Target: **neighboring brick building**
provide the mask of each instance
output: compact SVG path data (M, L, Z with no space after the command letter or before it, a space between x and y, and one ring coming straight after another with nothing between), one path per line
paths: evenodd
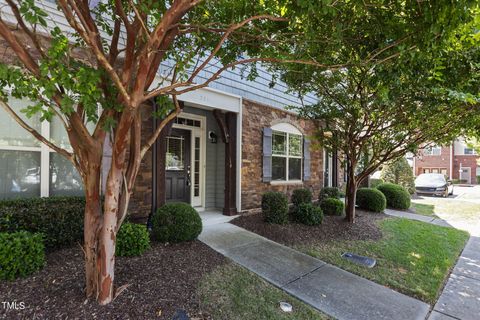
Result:
M460 180L464 183L471 184L477 184L477 176L480 176L480 158L473 149L469 148L464 139L460 138L447 146L437 146L427 149L421 150L418 155L414 158L413 165L414 172L416 176L422 173L443 173L451 179Z

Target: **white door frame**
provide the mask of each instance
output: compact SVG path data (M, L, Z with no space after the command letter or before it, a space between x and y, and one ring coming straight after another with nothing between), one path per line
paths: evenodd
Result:
M333 156L330 152L329 154L324 148L323 153L323 171L324 185L325 183L325 165L328 161L328 177L327 186L332 188L333 184L332 170L333 164ZM328 154L328 158L327 156Z
M468 172L468 176L466 180L467 180L467 184L471 184L471 168L469 167L462 167L460 164L460 170L461 168L462 172L460 174L460 180L463 180L463 176L464 172ZM462 170L467 170L465 171Z
M190 196L190 204L199 211L205 211L205 187L206 149L206 117L198 115L182 112L176 117L200 121L200 128L181 124L174 123L172 127L180 129L191 131L190 148L191 155L190 160L191 175ZM194 196L194 174L195 148L195 137L200 137L200 166L199 179L200 195L197 197Z

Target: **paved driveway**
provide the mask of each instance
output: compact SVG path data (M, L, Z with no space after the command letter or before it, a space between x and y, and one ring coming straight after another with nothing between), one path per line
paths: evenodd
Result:
M434 214L438 217L446 221L452 226L456 228L468 231L473 235L480 236L480 186L466 187L455 186L453 195L447 198L427 196L421 196L417 199L411 200L415 203L430 205L434 207Z

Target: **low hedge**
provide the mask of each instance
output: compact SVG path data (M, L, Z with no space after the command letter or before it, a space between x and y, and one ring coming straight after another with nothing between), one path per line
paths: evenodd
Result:
M288 200L285 194L278 192L268 192L262 195L262 213L266 222L278 224L284 224L288 223Z
M125 221L120 228L117 234L116 248L115 251L116 256L139 256L145 252L150 246L150 237L146 226L144 225L137 224L126 222Z
M359 208L375 212L383 212L386 207L386 199L382 192L381 192L375 188L358 188L356 195L356 203L359 207Z
M13 280L19 277L24 277L33 273L41 269L45 264L45 250L43 242L43 238L41 234L35 234L25 231L18 231L20 232L6 233L4 232L0 233L0 279L9 280Z
M294 206L296 207L301 204L304 203L311 203L312 201L312 193L310 189L305 188L301 188L299 189L294 189L292 195L291 200Z
M333 198L328 198L320 202L320 207L325 215L333 215L340 216L343 214L345 205L343 201L339 199Z
M186 203L182 203L172 203L166 204L157 210L152 219L152 229L154 238L159 241L164 242L179 242L195 240L202 230L202 221L197 211L190 205Z
M85 200L83 197L46 197L44 198L29 198L0 201L0 232L7 232L28 231L34 233L42 233L44 237L44 243L47 249L55 249L70 245L83 239L83 227Z
M410 208L411 204L411 198L409 193L406 189L399 185L391 183L384 183L377 186L377 189L383 193L386 199L387 203L387 207L397 209L406 209Z
M325 187L320 190L319 198L319 202L321 202L326 199L329 198L334 198L339 199L340 197L340 192L339 188L335 187Z
M323 213L321 208L310 203L303 203L298 206L294 212L295 218L296 221L306 225L312 226L321 224L323 220Z

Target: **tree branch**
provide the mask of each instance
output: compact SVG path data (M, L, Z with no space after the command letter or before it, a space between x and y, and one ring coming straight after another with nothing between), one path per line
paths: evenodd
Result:
M59 147L52 143L38 132L30 126L17 115L15 111L4 101L0 99L0 104L7 113L23 128L35 137L35 138L66 158L74 164L73 154L69 152L64 149Z

